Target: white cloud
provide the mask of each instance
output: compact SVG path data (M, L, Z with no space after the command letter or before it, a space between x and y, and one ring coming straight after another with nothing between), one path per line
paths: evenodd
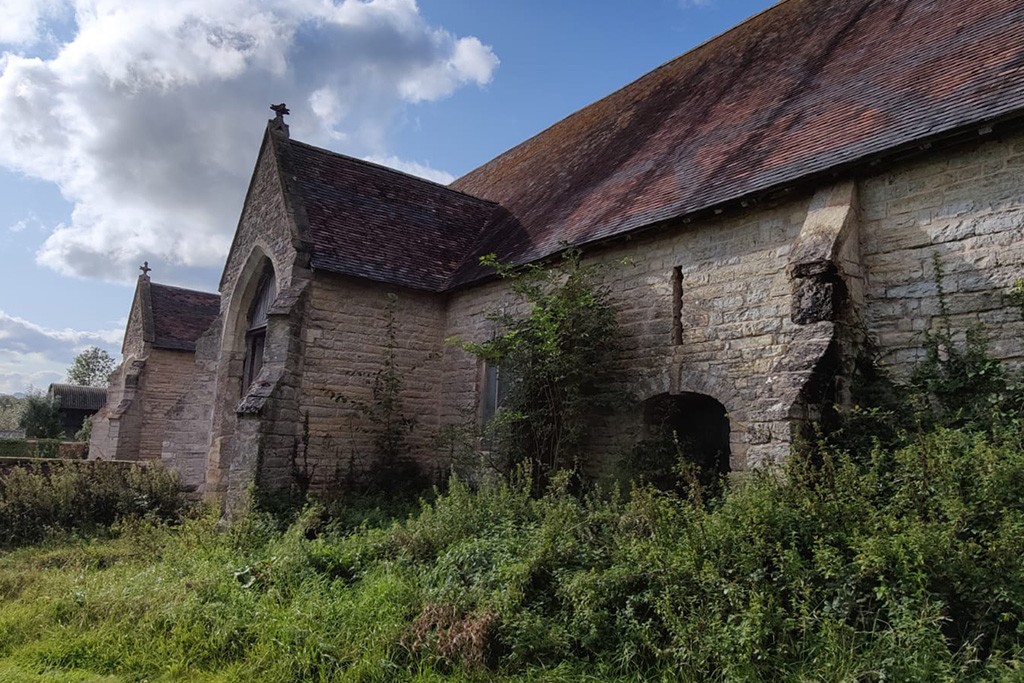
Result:
M91 346L98 346L117 356L124 328L96 331L84 331L69 329L58 330L48 329L21 318L8 315L0 310L0 393L25 392L30 385L44 389L49 383L62 380L75 355Z
M450 174L442 170L435 169L427 165L411 161L406 161L394 156L377 156L371 155L363 158L364 160L373 163L386 166L442 184L450 184L455 178Z
M452 178L446 173L397 158L387 144L404 108L418 102L444 98L466 85L488 84L499 61L490 49L474 37L460 38L426 23L413 0L181 0L157 3L134 0L64 0L64 11L75 16L75 34L48 58L8 52L0 56L0 120L5 121L5 135L0 137L0 165L57 184L75 207L69 223L55 227L36 256L39 262L61 273L114 280L133 278L136 265L145 259L171 267L219 267L229 246L270 102L288 102L294 114L289 120L294 137L362 157L371 157L445 183ZM0 42L31 43L60 8L59 0L1 0L0 23L6 15L19 23L0 35Z
M39 29L41 22L57 13L63 4L60 0L0 0L0 43L15 44L33 44L39 40Z
M37 215L33 212L29 212L26 218L20 220L9 227L9 232L18 233L29 229L38 230L46 229L44 225Z

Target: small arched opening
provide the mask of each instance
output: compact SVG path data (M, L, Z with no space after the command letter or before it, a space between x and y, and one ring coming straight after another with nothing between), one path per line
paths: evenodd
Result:
M696 393L661 394L648 399L644 405L644 420L650 439L672 444L675 455L696 466L702 477L715 478L730 472L730 427L728 414L725 407L717 400L707 395Z

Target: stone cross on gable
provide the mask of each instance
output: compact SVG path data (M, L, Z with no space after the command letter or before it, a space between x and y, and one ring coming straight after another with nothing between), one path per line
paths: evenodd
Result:
M290 111L287 107L285 103L275 104L270 105L270 109L275 112L276 116L270 122L270 130L279 133L285 137L289 137L289 128L284 120L284 116L289 115Z
M144 263L139 269L142 273L144 278L149 279L149 273L152 269L148 266L148 261L144 261Z

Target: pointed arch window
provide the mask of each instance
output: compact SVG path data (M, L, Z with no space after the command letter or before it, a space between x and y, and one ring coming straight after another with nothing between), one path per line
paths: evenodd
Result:
M276 297L276 282L273 272L268 270L261 278L257 292L249 311L247 318L246 337L246 354L243 375L243 384L246 389L251 385L258 375L263 364L267 333L268 313L269 309Z

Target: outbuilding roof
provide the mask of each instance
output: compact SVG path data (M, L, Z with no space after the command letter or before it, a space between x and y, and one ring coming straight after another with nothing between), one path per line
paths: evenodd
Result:
M106 400L106 389L61 383L54 383L49 386L48 395L59 399L59 408L66 410L78 410L97 411L104 407Z

